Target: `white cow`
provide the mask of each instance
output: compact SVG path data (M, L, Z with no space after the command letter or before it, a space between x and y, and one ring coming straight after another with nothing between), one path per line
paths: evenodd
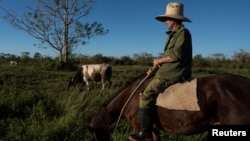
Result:
M94 81L103 83L102 84L102 90L104 90L106 84L109 83L111 84L112 70L112 68L110 64L106 64L105 63L101 64L96 64L82 65L78 70L74 77L70 77L70 79L68 85L68 90L70 86L74 86L78 83L84 82L82 83L85 84L86 84L88 90L90 90L89 85L89 81Z
M14 65L13 66L17 65L17 62L15 61L10 61L10 65Z

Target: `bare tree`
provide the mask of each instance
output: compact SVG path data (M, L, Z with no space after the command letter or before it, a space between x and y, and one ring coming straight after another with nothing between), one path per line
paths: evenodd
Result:
M54 49L59 52L59 60L66 62L68 61L68 57L77 47L80 43L84 46L88 41L91 37L107 34L109 31L104 29L101 23L95 22L90 23L88 22L82 23L81 20L88 15L94 4L94 0L39 0L33 1L37 4L34 8L26 6L28 10L28 12L23 13L23 15L19 17L5 9L6 8L0 7L7 13L2 18L14 27L18 29L26 32L34 38L38 39L39 43L34 45L44 48L50 47Z

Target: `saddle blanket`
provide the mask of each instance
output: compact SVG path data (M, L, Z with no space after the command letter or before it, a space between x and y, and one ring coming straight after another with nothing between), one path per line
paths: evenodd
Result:
M167 88L164 92L159 94L157 98L156 105L164 108L178 110L198 111L200 111L200 106L199 108L198 102L196 90L197 84L197 78L193 79L193 80L181 83L177 83Z

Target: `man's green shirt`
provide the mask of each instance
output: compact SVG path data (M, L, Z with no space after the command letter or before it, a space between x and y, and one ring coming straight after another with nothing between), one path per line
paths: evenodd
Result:
M166 43L163 56L169 56L176 61L162 64L155 76L155 78L165 79L168 80L176 82L185 80L191 78L192 60L192 40L190 32L183 26L182 26L173 32L166 32L169 36Z

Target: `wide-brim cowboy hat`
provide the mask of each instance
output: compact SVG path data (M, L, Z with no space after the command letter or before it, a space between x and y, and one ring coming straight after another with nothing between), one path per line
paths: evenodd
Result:
M191 20L183 15L184 11L183 12L184 6L182 3L176 2L170 2L166 7L166 13L162 15L157 16L156 19L157 20L163 22L164 22L168 19L175 19L180 20L184 22L191 22Z

